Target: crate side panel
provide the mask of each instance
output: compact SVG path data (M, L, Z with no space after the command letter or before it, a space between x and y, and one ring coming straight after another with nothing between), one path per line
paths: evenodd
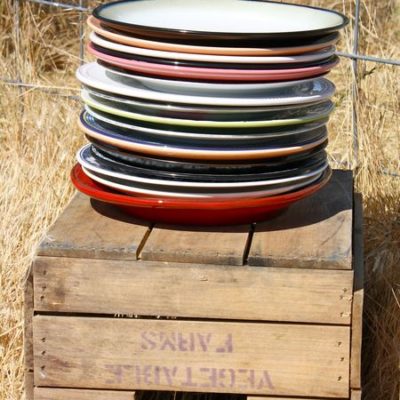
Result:
M36 387L34 391L35 400L135 400L135 392L129 391L117 391L95 390L70 389L50 388L44 388Z
M218 322L94 318L42 316L34 316L35 386L48 386L136 390L166 390L278 395L287 396L334 397L347 397L349 389L349 365L350 327L331 326Z
M362 387L361 380L362 343L363 310L364 296L364 264L363 227L362 204L362 199L360 194L355 194L354 215L354 247L353 251L354 259L354 289L352 309L351 334L351 366L350 385L352 389L359 389Z
M34 373L33 370L34 366L33 347L33 334L32 323L34 308L33 278L33 269L31 265L28 271L26 279L24 283L24 376L25 398L27 400L33 400Z
M198 228L194 227L174 227L170 226L156 225L154 228L141 253L141 258L144 260L174 262L181 262L207 264L232 265L243 265L246 252L250 229L250 225L230 227L213 228L207 227Z
M44 256L76 257L85 258L120 259L131 260L137 258L137 252L149 231L148 223L139 222L123 213L111 205L91 200L82 194L77 193L70 203L46 235L39 247L38 254Z
M352 175L350 171L340 171L336 170L327 186L312 196L296 203L280 216L270 221L256 225L256 229L251 246L248 259L249 265L262 266L340 269L352 269L352 196L353 186Z
M353 271L333 271L273 268L253 268L184 264L163 264L155 262L142 262L128 263L121 261L92 260L40 257L34 263L35 277L35 310L39 311L160 316L196 318L216 318L229 319L344 324L350 324L351 304L351 295L353 276Z

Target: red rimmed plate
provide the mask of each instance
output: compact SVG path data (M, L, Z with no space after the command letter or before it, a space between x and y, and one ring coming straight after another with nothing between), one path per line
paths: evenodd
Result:
M332 61L318 65L305 67L282 69L245 69L193 67L177 65L159 64L150 62L131 59L126 59L110 55L97 50L92 44L88 44L88 51L97 58L113 66L119 67L127 70L154 76L187 79L214 81L274 81L297 80L319 76L328 72L337 65L339 61L337 57L333 57Z
M75 187L81 192L97 200L116 205L127 213L136 217L153 222L188 225L231 225L258 222L271 218L288 207L295 202L311 195L323 187L330 180L332 170L328 169L318 181L305 188L285 194L276 196L252 199L228 200L220 201L181 199L167 199L159 197L136 197L116 192L94 181L85 174L81 166L77 163L71 171L71 180Z

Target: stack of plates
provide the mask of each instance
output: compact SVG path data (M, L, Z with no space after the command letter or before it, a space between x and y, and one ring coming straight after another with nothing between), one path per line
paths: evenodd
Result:
M318 190L329 180L330 172L325 151L327 140L326 124L333 109L331 100L335 86L323 76L339 62L334 54L339 30L348 22L344 16L334 11L288 4L254 0L125 0L103 5L95 9L88 21L91 30L89 52L97 57L97 62L83 65L76 74L83 86L82 96L85 106L78 123L91 143L77 152L78 163L72 171L72 180L77 188L91 197L117 205L134 215L156 222L196 224L229 224L255 222L265 219Z

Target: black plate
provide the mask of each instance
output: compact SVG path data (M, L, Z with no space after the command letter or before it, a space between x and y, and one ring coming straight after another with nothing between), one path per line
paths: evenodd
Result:
M310 173L324 166L328 160L324 149L320 151L301 162L290 164L283 164L281 169L252 173L241 173L237 171L233 174L210 174L175 172L160 170L152 168L144 168L133 166L125 162L119 161L102 150L95 145L91 145L82 152L82 158L92 166L113 172L149 179L154 179L174 181L219 183L226 182L241 182L260 181L272 179L280 179L298 176Z
M96 150L105 157L124 164L144 169L187 174L222 175L251 174L256 174L270 172L280 172L284 170L303 167L308 160L316 157L317 159L326 158L326 154L324 150L329 142L327 141L312 149L304 152L287 156L251 161L225 162L220 161L200 162L196 162L192 160L180 160L168 158L163 158L149 157L142 154L131 152L102 142L93 138L86 136L89 141L93 143Z
M122 22L118 22L103 15L103 11L118 4L142 2L146 0L122 0L101 5L95 8L93 12L94 16L101 21L102 25L136 36L153 40L168 41L173 41L177 43L199 44L216 46L221 45L230 45L237 46L250 45L258 47L262 44L264 46L289 46L302 43L306 43L306 40L317 38L332 32L335 32L347 25L349 21L347 17L337 11L302 5L294 5L299 7L326 11L341 17L341 23L325 28L303 31L279 32L219 32L166 28ZM262 0L265 3L277 3L272 1ZM151 6L156 7L153 3Z

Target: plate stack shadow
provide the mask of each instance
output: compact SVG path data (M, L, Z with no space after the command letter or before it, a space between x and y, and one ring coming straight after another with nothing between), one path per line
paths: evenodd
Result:
M125 0L98 6L87 21L91 31L88 51L96 57L96 62L83 65L77 70L77 77L83 86L81 94L84 105L78 124L90 142L77 152L77 163L70 175L77 189L95 199L113 204L133 215L150 221L182 224L213 225L251 223L271 218L299 200L314 193L327 183L331 174L325 149L329 140L326 125L334 106L331 100L336 86L324 76L339 62L334 50L341 30L348 22L346 17L332 10L266 1L226 0Z

